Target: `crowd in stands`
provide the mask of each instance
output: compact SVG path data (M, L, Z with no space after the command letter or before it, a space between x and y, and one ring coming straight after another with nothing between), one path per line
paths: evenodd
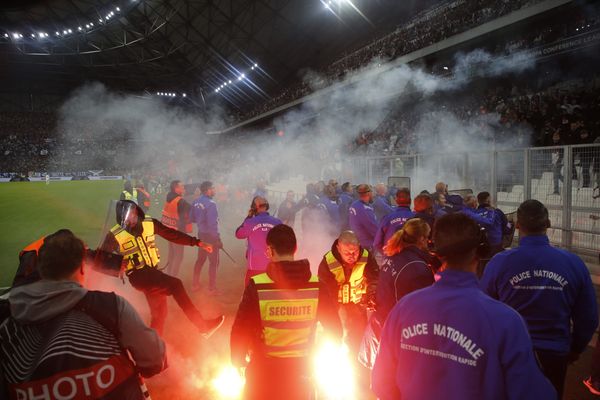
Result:
M326 79L331 80L339 79L348 73L365 66L377 58L385 60L392 60L398 57L426 47L456 34L460 33L514 11L532 5L540 0L518 0L514 1L496 0L480 0L474 1L458 0L443 3L421 13L415 18L403 25L397 27L395 31L356 50L346 53L336 61L327 65L319 71ZM287 87L267 101L260 104L248 112L238 115L242 120L251 118L311 93L308 82L298 82Z
M493 134L490 142L497 143L503 142L511 135L516 141L511 141L511 146L521 147L553 145L552 135L557 131L560 136L560 144L585 144L593 142L599 132L600 94L600 77L595 77L589 80L570 82L570 86L558 85L536 92L528 92L513 86L498 86L487 91L481 98L459 103L448 101L425 110L415 111L405 104L391 111L383 122L373 131L360 133L349 150L357 154L379 155L392 154L412 154L426 151L419 143L420 136L414 133L425 116L437 111L449 112L465 124L492 113L494 118L488 126ZM581 139L580 133L583 129L590 133L589 138Z

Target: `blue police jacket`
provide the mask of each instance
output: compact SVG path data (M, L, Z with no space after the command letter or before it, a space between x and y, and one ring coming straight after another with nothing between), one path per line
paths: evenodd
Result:
M373 245L374 238L378 227L373 208L370 204L366 204L360 200L356 200L351 205L349 209L349 225L352 231L354 231L358 238L361 246L364 248L371 249Z
M376 309L375 314L382 326L385 321L389 313L397 302L404 296L416 290L429 286L434 283L433 262L433 256L415 246L407 246L398 253L390 257L385 258L380 268L380 272L376 292Z
M460 212L464 213L472 219L478 224L485 229L488 234L492 230L494 226L494 222L495 214L491 213L485 215L481 215L476 212L476 210L465 206ZM489 242L489 236L488 239Z
M340 220L341 226L341 230L345 230L349 229L349 216L348 214L350 205L356 200L349 194L346 191L340 194L338 201L339 203Z
M266 254L267 245L266 244L266 237L271 228L277 225L282 224L281 220L272 216L267 212L262 212L251 218L246 218L242 225L237 228L235 234L236 238L241 239L247 239L247 246L246 257L248 261L248 269L253 270L266 270L269 260Z
M492 209L485 207L480 206L476 209L475 213L479 215L488 220L492 220L490 226L487 230L487 235L489 243L492 247L497 247L502 245L502 241L503 235L506 231L508 222L505 217L501 210L497 209Z
M473 273L451 270L442 271L440 280L431 286L408 294L398 302L389 315L382 333L381 344L372 375L372 388L380 400L400 399L404 400L423 399L466 400L546 399L551 400L557 397L555 390L539 369L534 356L531 340L524 322L517 312L506 305L487 296L479 289L476 277Z
M546 235L521 237L518 247L500 253L493 257L486 267L480 283L481 288L490 296L507 304L520 313L526 321L535 348L565 354L569 352L581 353L591 338L598 324L598 313L595 293L587 267L579 257L565 250L551 246Z
M373 207L377 221L381 221L383 217L393 212L394 210L390 204L385 196L380 196L376 196L373 203Z
M218 212L216 204L211 198L205 195L202 195L192 203L190 214L190 221L197 223L198 235L211 238L212 239L219 239L220 237L218 222Z
M319 207L326 211L330 219L331 226L330 229L332 232L336 232L339 234L341 227L340 215L340 211L339 206L336 201L330 199L325 197L320 200Z
M381 252L383 251L383 247L392 236L396 232L402 228L406 221L414 217L415 213L411 211L409 207L401 206L396 208L393 212L384 216L379 224L373 243L373 248Z

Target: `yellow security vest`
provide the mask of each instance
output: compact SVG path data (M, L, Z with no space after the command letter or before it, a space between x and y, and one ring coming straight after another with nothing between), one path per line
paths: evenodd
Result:
M313 342L317 319L317 312L319 293L319 281L317 276L312 276L306 286L300 289L278 289L266 272L252 277L257 289L262 327L262 338L265 348L265 354L270 357L286 358L293 357L307 357Z
M325 257L329 269L333 274L338 284L338 302L343 304L354 303L360 303L363 297L366 293L367 286L364 277L364 272L368 259L368 250L363 249L361 256L353 267L351 275L347 281L342 264L337 260L331 251L326 254Z
M159 253L155 243L154 224L151 217L147 216L142 222L143 229L141 236L135 236L130 233L118 225L114 226L111 231L119 245L119 252L124 258L128 260L126 271L130 271L136 269L140 269L146 266L151 267L157 267L160 259Z
M124 195L124 200L127 200L135 202L137 205L137 193L136 189L133 189L133 193L131 193L125 190L122 192Z

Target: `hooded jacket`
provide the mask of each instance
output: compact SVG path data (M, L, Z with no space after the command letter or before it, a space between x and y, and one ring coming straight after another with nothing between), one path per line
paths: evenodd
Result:
M382 252L389 239L399 230L403 227L406 221L414 217L415 213L406 206L399 206L391 213L384 216L381 220L374 239L373 246L375 250Z
M94 317L76 308L88 293L87 289L72 281L61 281L42 280L14 288L10 291L8 299L11 318L4 321L3 325L15 323L17 328L34 333L49 342L42 341L38 351L45 350L48 354L41 360L37 360L26 366L30 374L21 377L25 382L29 380L38 381L46 376L69 371L67 358L73 356L86 358L85 354L92 352L98 361L106 358L106 362L125 351L129 352L138 372L147 377L157 374L166 367L165 344L154 330L146 326L132 306L122 297L114 295L117 316L114 316L116 332L108 334L102 321L96 321ZM52 337L45 338L44 334L51 335L54 331L61 332L61 348L70 348L69 354L55 351ZM0 334L2 338L2 346L13 345L4 335L9 331L5 331ZM27 341L26 347L32 351L39 347ZM64 369L53 370L58 365ZM78 386L76 390L87 390ZM89 326L97 326L90 330ZM41 372L35 368L42 368Z
M371 249L373 245L373 243L378 227L373 207L371 204L368 204L359 199L352 203L349 209L349 225L352 231L354 231L358 238L361 246L364 248Z
M265 358L262 342L262 326L259 307L258 295L255 283L251 280L245 290L232 327L230 343L232 364L236 366L246 366L246 356L251 353L253 361ZM270 279L274 281L277 286L283 289L296 289L303 288L309 281L311 277L309 261L305 260L273 262L268 264L266 272ZM317 310L317 319L333 337L341 337L342 329L335 300L332 298L325 285L321 283L319 287L319 294Z

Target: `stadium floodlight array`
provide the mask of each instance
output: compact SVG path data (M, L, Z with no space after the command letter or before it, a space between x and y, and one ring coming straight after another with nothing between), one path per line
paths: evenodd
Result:
M97 20L101 24L106 24L118 14L121 12L121 7L116 6L114 7L109 7L105 14L101 14L102 16ZM43 30L32 29L30 36L32 40L42 40L48 38L50 35ZM14 42L24 38L23 34L19 32L10 32L10 30L6 30L2 36L6 39L12 39ZM94 23L90 21L84 25L78 25L76 29L76 33L86 33L92 31L95 27ZM59 30L55 31L56 38L67 37L73 34L73 28L65 28L61 31ZM134 3L137 1L133 0L130 2Z
M233 84L235 80L236 81L240 82L246 78L246 74L244 73L240 73L237 77L237 79L230 80L230 79L224 81L224 83L219 86L215 89L215 93L218 93L227 86ZM258 69L258 63L257 65L256 63L252 65L250 69L253 70Z
M160 92L156 92L156 96L165 97L176 97L179 95L175 92L162 92L158 91ZM187 97L187 94L185 93L180 93L181 97Z

